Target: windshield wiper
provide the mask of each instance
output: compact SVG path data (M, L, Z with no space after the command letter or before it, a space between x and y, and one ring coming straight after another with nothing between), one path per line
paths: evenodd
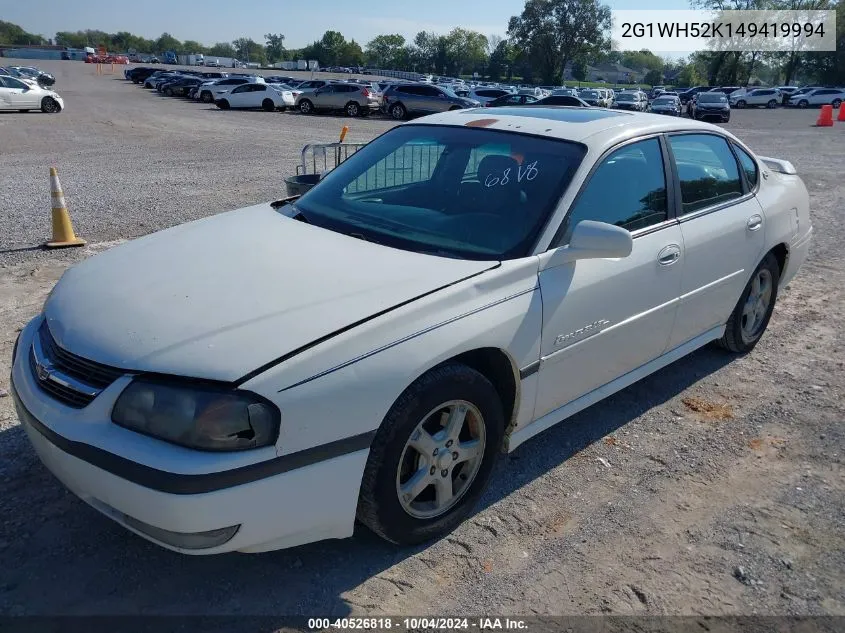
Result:
M368 237L361 233L352 231L354 232L350 232L344 233L350 237L377 244L381 243Z

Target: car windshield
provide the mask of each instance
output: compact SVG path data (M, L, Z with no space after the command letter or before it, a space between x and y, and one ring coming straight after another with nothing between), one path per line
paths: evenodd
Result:
M728 98L722 93L699 93L697 99L699 103L726 103Z
M439 87L444 93L450 97L454 98L458 98L458 96L455 91L454 91L450 88L443 86Z
M629 93L622 93L617 95L616 100L619 101L634 101L635 99L634 95Z
M452 257L482 260L499 260L525 256L585 155L585 146L573 142L477 128L449 126L405 125L383 134L328 173L320 183L295 202L292 211L311 224L395 248Z
M670 105L675 102L674 98L670 97L661 97L654 100L653 105Z

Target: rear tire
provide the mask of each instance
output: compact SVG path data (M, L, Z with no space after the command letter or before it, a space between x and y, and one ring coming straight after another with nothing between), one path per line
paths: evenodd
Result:
M173 90L169 87L164 90L164 95L170 97L174 96L173 95Z
M311 101L307 99L303 99L300 103L298 107L300 112L303 114L311 114L313 111L313 105Z
M767 104L767 108L772 109L776 108L777 106L777 101L773 99L771 100L769 100Z
M433 369L416 380L400 395L387 414L373 441L362 480L356 517L379 536L394 543L408 545L423 542L450 532L469 516L488 483L500 451L504 435L505 422L501 401L491 382L480 373L462 364L450 363ZM418 480L417 486L409 487L413 480Z
M831 104L834 109L839 109L842 103L842 99L834 99Z
M213 97L211 92L209 91L203 91L200 95L200 100L204 103L210 103L213 101Z
M724 348L734 353L747 353L756 346L766 329L774 309L776 303L780 272L777 260L772 253L768 253L752 275L730 317L727 322L725 332L719 343Z
M275 111L275 104L270 98L263 100L262 105L262 109L267 112L271 112Z
M344 109L347 116L352 117L356 117L360 115L361 108L357 102L352 101L347 103Z

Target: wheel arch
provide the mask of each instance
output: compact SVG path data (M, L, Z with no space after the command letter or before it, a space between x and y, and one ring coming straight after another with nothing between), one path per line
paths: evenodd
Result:
M768 251L766 255L770 253L773 254L777 261L779 269L779 278L782 279L787 267L789 259L789 246L785 243L781 242Z
M520 393L520 379L519 370L513 358L504 349L493 347L482 347L460 353L436 365L441 366L448 363L461 363L477 371L487 378L493 385L500 397L506 422L506 435L508 435L514 425L518 408Z

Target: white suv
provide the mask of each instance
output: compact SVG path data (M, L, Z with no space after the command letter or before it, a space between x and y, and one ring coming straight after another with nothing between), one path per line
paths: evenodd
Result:
M769 108L774 108L780 103L782 98L780 91L776 88L764 88L760 89L756 89L741 94L737 91L731 94L729 98L730 105L740 109L749 106L765 106Z
M791 97L788 103L791 106L796 106L801 108L805 108L809 106L817 106L829 104L838 109L844 100L845 102L845 90L838 88L817 88L806 93Z

